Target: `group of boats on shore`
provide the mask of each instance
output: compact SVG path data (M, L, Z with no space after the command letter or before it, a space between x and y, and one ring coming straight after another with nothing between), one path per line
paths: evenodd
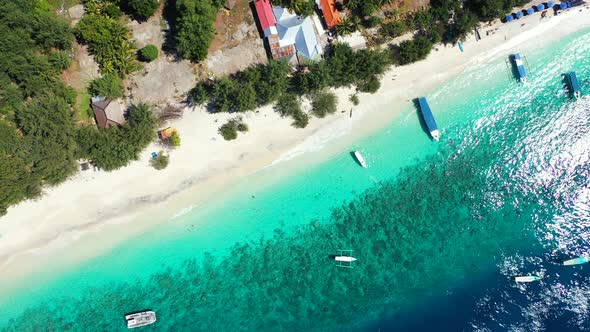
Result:
M430 107L425 97L421 97L417 99L417 105L421 115L421 118L426 128L433 140L438 141L440 140L440 133L436 122ZM525 58L518 53L514 53L509 56L509 61L512 65L517 79L524 84L527 80L527 70L525 64ZM576 73L573 71L564 75L564 77L567 88L574 98L581 98L581 88ZM354 151L353 153L355 158L363 168L369 168L365 160L359 151Z

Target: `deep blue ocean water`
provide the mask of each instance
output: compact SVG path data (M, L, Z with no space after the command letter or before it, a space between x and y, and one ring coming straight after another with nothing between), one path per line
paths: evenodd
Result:
M576 69L584 94L590 94L590 31L582 31L542 49L525 50L531 76L526 86L515 82L503 58L471 69L427 95L443 134L441 143L432 142L421 128L416 109L408 108L401 119L321 164L284 174L279 165L244 180L206 208L193 210L104 255L58 274L49 272L35 276L35 281L0 301L0 328L10 331L125 331L124 313L150 308L158 312L158 322L141 330L166 331L577 331L589 329L590 266L562 267L559 261L590 252L590 98L574 100L564 90L561 74ZM353 269L336 268L329 257L339 249L352 249L359 260ZM532 273L544 276L542 283L515 285L512 276ZM370 167L362 170L349 156L352 150L361 150Z

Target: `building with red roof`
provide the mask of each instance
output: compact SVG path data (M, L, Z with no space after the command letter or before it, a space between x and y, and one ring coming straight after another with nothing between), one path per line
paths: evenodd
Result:
M316 0L317 5L319 6L322 11L324 19L328 28L331 29L342 22L342 19L339 12L336 8L335 0Z
M255 8L258 19L264 34L264 37L268 37L271 35L279 34L276 27L276 21L272 10L272 6L269 0L255 0Z

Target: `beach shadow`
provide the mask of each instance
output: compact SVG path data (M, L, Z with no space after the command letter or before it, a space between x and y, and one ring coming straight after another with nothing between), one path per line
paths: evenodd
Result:
M419 98L416 98L412 100L415 110L415 114L417 117L419 121L422 130L425 134L430 140L434 140L433 139L430 134L430 132L421 114L419 102Z

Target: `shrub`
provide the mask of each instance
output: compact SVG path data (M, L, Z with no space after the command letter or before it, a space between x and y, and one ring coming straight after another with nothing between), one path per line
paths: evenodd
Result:
M294 121L292 123L293 126L299 128L303 128L307 126L309 122L309 118L307 114L302 111L299 97L295 94L289 93L285 93L280 96L275 106L275 110L283 117L288 116L292 117Z
M180 146L181 144L181 139L178 133L176 131L169 137L168 141L170 146L175 148Z
M219 132L225 140L236 140L238 131L241 132L247 132L249 129L247 124L243 123L241 116L228 121L219 128Z
M158 0L127 0L126 4L130 11L133 16L140 21L145 21L154 14L159 7L159 3Z
M323 91L315 93L311 96L312 104L312 111L317 117L322 118L329 114L335 113L337 109L337 99L336 95L330 92Z
M382 23L382 19L380 17L374 16L370 16L369 18L364 21L364 23L365 27L369 28L373 28L378 26L378 25Z
M123 97L123 84L121 78L113 74L109 74L91 81L88 88L90 94L94 96L101 96L105 97L109 99L115 99Z
M421 35L417 35L411 40L407 40L400 43L398 48L399 50L399 64L403 65L415 62L426 58L430 52L433 46L432 41L428 37Z
M219 132L225 140L233 140L237 139L237 128L234 123L230 120L219 128Z
M123 14L123 13L120 8L117 5L110 3L104 7L103 12L105 14L109 17L113 19L117 19L121 17Z
M189 100L192 105L196 105L199 106L205 104L209 99L210 98L208 86L203 83L198 83L196 86L189 91L188 96Z
M159 53L158 48L154 45L150 44L146 46L139 50L140 60L147 62L149 62L153 61L158 58Z
M393 38L398 37L402 35L409 30L409 28L405 22L400 20L398 20L381 25L379 32L380 35L389 37Z
M350 96L350 100L354 106L355 106L359 105L360 101L359 102L359 97L355 94L354 94Z
M68 53L64 51L58 51L51 53L49 56L49 62L54 69L60 72L70 67L72 60Z
M169 156L165 154L164 153L163 151L159 151L157 157L153 158L150 159L150 164L154 169L159 170L165 169L168 166L169 162Z
M197 62L206 58L210 44L214 36L215 29L213 27L219 7L217 3L214 3L210 0L177 0L175 3L175 13L177 16L173 22L174 40L174 46L179 56Z
M275 109L282 117L287 116L292 116L298 112L301 112L301 107L299 97L294 94L286 93L281 95L278 100L275 106Z
M248 125L242 122L238 122L236 126L237 131L241 132L243 133L248 131L249 129Z
M299 128L304 128L308 125L309 121L309 117L307 114L302 111L299 111L292 114L292 116L294 120L292 124L294 127Z
M359 84L358 89L361 92L370 93L374 93L378 91L381 85L380 81L377 77L373 76ZM357 101L358 103L358 98Z

